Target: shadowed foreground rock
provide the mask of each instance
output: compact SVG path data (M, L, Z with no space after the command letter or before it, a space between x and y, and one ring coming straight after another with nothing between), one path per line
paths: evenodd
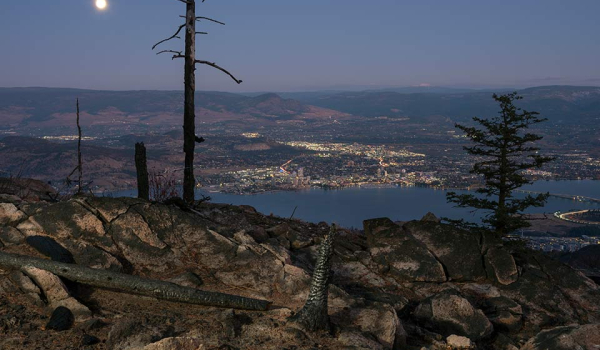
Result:
M331 258L333 254L333 245L336 233L336 226L332 225L330 232L324 239L319 248L318 259L314 269L309 295L305 305L299 312L289 319L302 325L306 330L313 331L330 331L330 324L328 312L328 291L332 273L331 268Z
M384 218L364 221L364 232L338 228L334 242L324 243L331 227L325 223L315 224L260 214L251 207L204 203L183 210L176 206L130 198L105 198L83 197L56 203L22 201L14 196L0 196L0 203L5 203L0 212L0 253L40 258L45 264L68 257L77 267L118 272L141 279L157 280L171 286L182 285L209 292L273 301L274 308L264 311L236 310L173 302L65 281L45 269L0 267L0 349L79 349L93 337L100 341L92 348L100 350L186 348L199 349L313 349L440 350L471 343L471 349L492 350L557 350L572 349L597 350L595 336L600 318L600 287L572 268L544 254L526 249L523 245L441 224L429 214L423 221L397 222ZM334 325L331 332L312 332L289 319L295 310L301 310L309 298L312 274L319 275L320 286L329 279L329 291L312 294L321 296L315 324ZM72 311L76 320L71 329L59 332L43 330L54 309L62 305ZM329 267L316 274L321 248L328 246Z

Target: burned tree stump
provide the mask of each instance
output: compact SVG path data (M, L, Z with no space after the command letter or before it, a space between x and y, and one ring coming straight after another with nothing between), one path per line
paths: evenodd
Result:
M141 143L136 143L135 148L135 163L137 176L138 198L142 199L149 200L149 182L147 164L146 149L143 142Z
M328 289L332 274L331 271L331 258L333 254L333 244L336 233L336 226L332 225L331 230L320 245L318 258L315 267L312 278L309 296L303 308L296 314L289 319L301 325L307 330L312 331L330 331L330 326L328 312Z

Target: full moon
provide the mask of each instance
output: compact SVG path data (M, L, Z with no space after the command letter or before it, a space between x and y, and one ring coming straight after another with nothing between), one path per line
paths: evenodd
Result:
M97 8L102 10L106 8L107 4L106 0L96 0L96 4L95 2Z

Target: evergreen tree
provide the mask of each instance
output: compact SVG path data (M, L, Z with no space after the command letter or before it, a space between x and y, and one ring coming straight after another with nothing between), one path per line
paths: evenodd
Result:
M528 195L522 199L513 198L513 191L526 184L533 183L522 174L524 170L540 167L554 158L538 155L539 149L531 144L543 137L525 131L532 125L543 122L548 119L538 117L539 113L523 110L514 106L513 102L523 98L515 92L500 96L493 94L494 100L498 102L501 108L499 115L489 119L473 118L482 128L472 127L456 124L456 127L464 132L474 145L463 147L468 153L477 157L480 161L475 163L470 173L482 175L485 182L485 186L476 190L477 195L471 194L458 194L454 192L448 192L447 197L448 202L455 203L459 207L470 207L476 210L485 210L489 212L482 220L484 224L483 228L491 229L497 233L503 235L530 225L522 216L522 212L529 207L540 207L544 205L549 195L548 193L535 196ZM466 223L462 220L449 220L453 222L482 228L482 226Z

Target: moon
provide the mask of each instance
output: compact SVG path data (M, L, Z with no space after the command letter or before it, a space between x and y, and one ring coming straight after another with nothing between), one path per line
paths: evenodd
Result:
M106 0L96 0L96 2L95 4L98 9L102 10L106 8L107 7L107 3Z

